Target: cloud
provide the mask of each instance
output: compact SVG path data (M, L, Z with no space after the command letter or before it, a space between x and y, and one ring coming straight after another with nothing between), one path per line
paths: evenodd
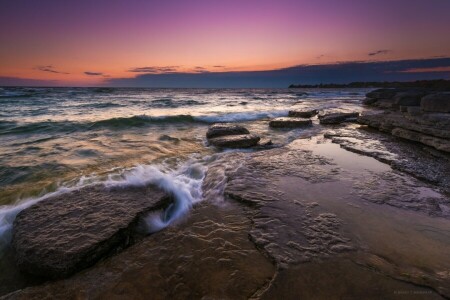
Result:
M42 80L25 78L13 77L6 77L0 76L0 86L56 86L61 84L59 81L55 80Z
M101 72L95 72L85 71L84 74L91 76L105 76L105 74Z
M47 65L45 66L38 66L35 68L34 69L45 72L47 72L59 74L71 74L69 73L55 70L55 68L51 65Z
M450 79L450 74L444 71L436 73L435 68L450 65L450 57L444 58L431 58L408 60L386 61L356 61L310 65L300 65L276 70L256 71L246 71L192 72L154 73L138 74L132 78L113 78L105 79L104 84L115 87L145 87L168 88L182 88L186 87L195 88L285 88L291 84L345 83L360 81L407 81L441 79ZM403 72L412 69L425 69L432 72Z
M165 66L161 67L157 66L151 66L149 67L140 67L129 69L128 72L141 73L157 74L168 73L177 72L179 68L179 66Z
M379 50L372 52L368 53L368 56L370 56L383 55L391 52L393 51L389 50L385 49L386 50Z
M217 68L224 68L227 66L219 65L215 65L212 67Z
M320 55L316 57L316 59L320 59L326 56L323 54Z

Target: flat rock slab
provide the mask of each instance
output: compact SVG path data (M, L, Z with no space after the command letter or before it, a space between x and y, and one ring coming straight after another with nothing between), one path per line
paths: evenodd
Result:
M319 116L320 124L339 124L343 122L356 121L358 116L360 114L356 112L352 113L354 112L350 113L334 113L326 114L322 116Z
M282 117L280 118L276 118L272 120L269 122L269 126L275 128L293 128L300 127L309 126L313 123L310 119L302 118L286 117Z
M260 142L260 137L252 134L243 134L241 135L234 135L222 136L214 138L209 139L209 143L217 147L224 148L247 148L252 147L258 145L259 140Z
M433 112L450 113L450 92L440 92L442 93L437 93L426 96L422 98L420 104L422 111Z
M220 123L209 126L206 136L209 140L210 139L223 136L234 135L238 135L249 134L249 131L244 127L239 125L226 123Z
M318 114L318 110L314 109L312 110L293 110L289 111L288 116L289 117L309 118L310 118Z
M127 246L131 243L141 215L153 209L161 208L171 200L165 192L150 186L142 187L107 188L102 185L96 185L46 199L20 212L14 221L12 243L17 264L21 270L29 274L52 278L66 277L82 269L90 266L104 256L113 251Z

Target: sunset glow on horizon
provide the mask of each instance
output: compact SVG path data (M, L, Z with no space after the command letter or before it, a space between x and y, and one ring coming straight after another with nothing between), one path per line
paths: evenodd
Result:
M449 18L450 2L443 0L421 1L293 1L289 0L275 1L137 1L57 1L45 0L37 2L18 0L14 1L2 1L0 12L0 77L22 78L54 81L55 85L99 85L107 78L128 78L144 73L169 73L173 72L190 73L270 70L305 64L319 64L350 61L386 61L450 56Z

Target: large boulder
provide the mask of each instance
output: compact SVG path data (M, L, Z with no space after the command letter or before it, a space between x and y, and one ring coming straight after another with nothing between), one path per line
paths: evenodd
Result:
M411 91L399 92L393 97L394 103L397 106L419 106L421 102L421 98L425 95L426 95L426 92L422 91L415 91Z
M269 126L275 128L294 128L299 127L310 126L313 122L309 119L304 118L288 117L279 117L281 118L276 118L272 120L269 122Z
M450 113L450 92L440 92L442 93L437 93L426 96L422 98L420 103L421 109L421 110L429 112L433 112Z
M240 135L231 135L223 136L212 138L208 140L211 145L222 148L247 148L255 146L257 146L259 141L260 141L260 137L252 134L244 134Z
M218 124L214 124L208 128L206 135L207 138L210 139L223 136L232 135L236 135L249 134L249 132L245 127L238 125L226 123L216 123Z
M288 116L289 117L307 118L310 118L318 114L318 110L316 109L308 110L293 110L289 111Z
M90 266L106 255L129 245L136 235L136 230L141 216L150 210L162 208L169 203L170 197L164 192L152 186L138 187L108 188L102 185L95 185L46 199L20 212L15 219L13 226L12 246L18 267L26 273L43 277L55 278L66 277L82 269Z
M343 122L349 122L356 121L359 114L358 112L354 112L350 113L332 113L319 116L320 124L339 124Z

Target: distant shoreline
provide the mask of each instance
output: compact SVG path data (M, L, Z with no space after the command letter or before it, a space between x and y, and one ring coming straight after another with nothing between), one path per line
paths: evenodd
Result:
M422 80L406 82L354 82L346 84L327 83L327 84L304 85L300 84L291 84L288 88L419 88L450 89L450 80L440 79L442 80Z

